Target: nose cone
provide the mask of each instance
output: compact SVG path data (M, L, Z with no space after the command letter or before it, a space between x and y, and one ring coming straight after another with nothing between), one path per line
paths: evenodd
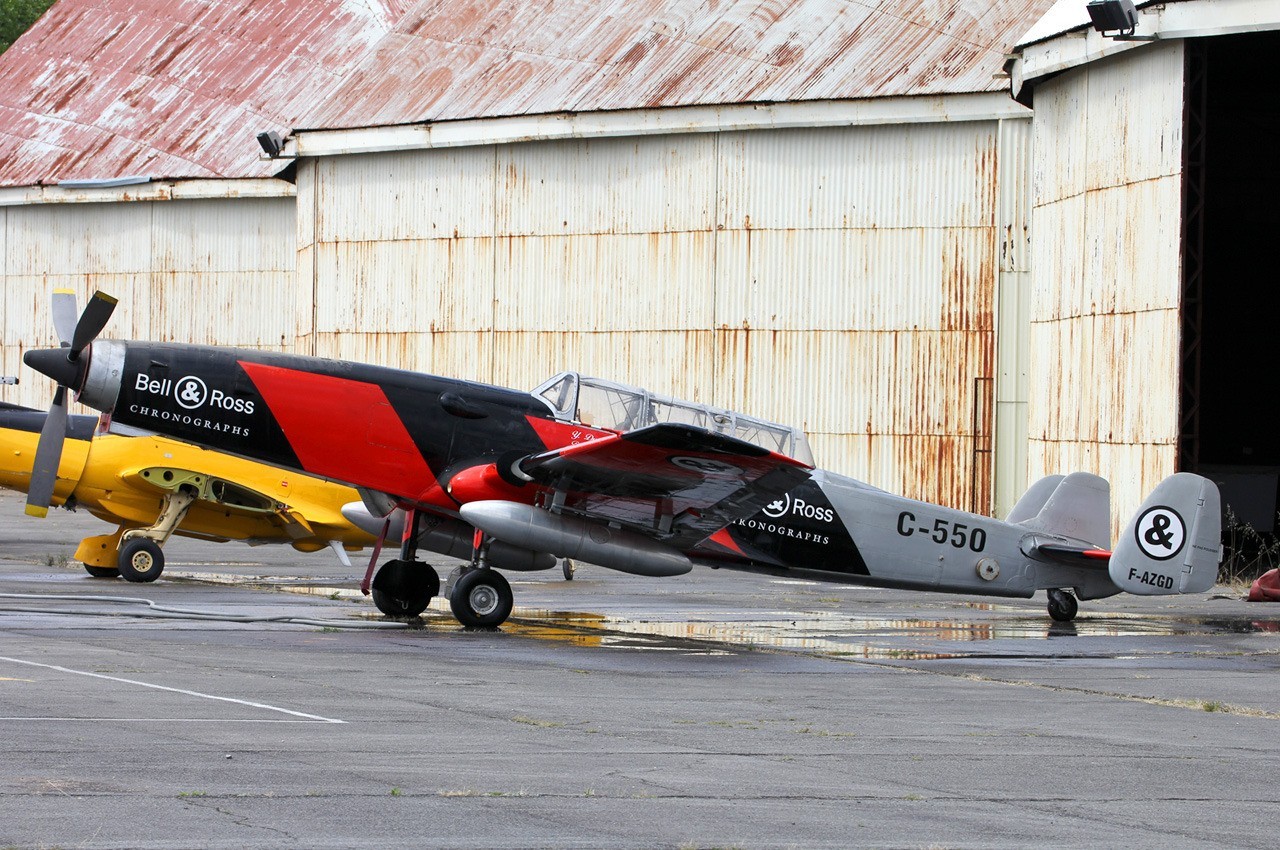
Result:
M82 382L84 365L89 361L83 356L74 361L69 359L69 349L35 349L27 351L23 358L25 365L55 380L58 384L78 390Z

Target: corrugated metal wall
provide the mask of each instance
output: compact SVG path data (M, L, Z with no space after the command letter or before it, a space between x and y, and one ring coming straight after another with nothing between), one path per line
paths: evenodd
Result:
M415 368L527 388L560 369L571 368L804 426L820 464L895 491L989 510L995 287L998 263L997 205L998 123L984 122L619 138L348 156L302 161L298 179L300 276L315 294L314 329L300 325L299 350Z
M294 200L287 198L22 205L0 207L4 303L3 374L22 376L21 385L5 389L4 400L43 408L48 405L53 389L20 363L23 350L57 344L47 305L54 288L74 288L81 304L98 288L121 299L106 334L112 337L186 341L279 349L293 344L296 336L295 303Z
M1178 420L1181 267L1180 240L1183 94L1183 50L1181 41L1157 43L1068 73L1036 88L1033 127L1035 153L1033 229L1035 289L1031 320L1030 429L1029 465L1033 478L1052 472L1082 470L1101 474L1112 482L1113 532L1161 478L1175 470Z

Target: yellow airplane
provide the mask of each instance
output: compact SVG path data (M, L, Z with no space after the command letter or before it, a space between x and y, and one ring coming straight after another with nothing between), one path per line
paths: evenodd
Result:
M163 545L172 534L214 541L240 540L250 543L288 543L303 553L331 547L346 566L351 564L345 553L375 544L375 538L342 518L342 505L361 499L354 489L152 435L127 436L106 433L92 416L67 416L65 442L52 495L45 504L84 509L97 518L117 526L116 532L83 539L74 555L95 578L120 576L135 582L155 581L164 569ZM0 402L0 486L28 493L45 412Z

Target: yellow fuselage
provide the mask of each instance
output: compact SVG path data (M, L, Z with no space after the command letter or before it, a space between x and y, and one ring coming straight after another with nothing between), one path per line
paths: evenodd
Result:
M142 471L165 468L190 471L244 488L265 499L253 508L199 499L191 507L174 533L206 539L288 543L301 551L316 551L336 541L349 551L373 544L373 537L349 524L341 515L341 506L360 498L355 489L155 436L122 436L107 434L87 439L66 439L52 502L59 506L70 501L98 518L121 527L116 534L84 541L102 541L102 557L94 557L93 547L82 546L75 556L88 563L114 566L114 548L104 543L125 529L152 526L162 509L166 491L143 478ZM38 432L0 426L0 486L26 492L39 436Z

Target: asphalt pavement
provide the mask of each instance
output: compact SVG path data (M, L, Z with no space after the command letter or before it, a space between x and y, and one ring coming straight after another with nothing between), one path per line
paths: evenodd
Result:
M1190 597L1116 598L1082 603L1080 619L1067 627L1050 623L1041 599L1010 602L783 580L705 569L674 579L643 579L586 566L567 582L558 571L512 575L517 611L500 632L464 631L438 600L414 628L386 622L356 590L364 564L343 565L330 553L173 539L161 581L145 585L91 578L68 558L81 537L109 529L89 516L54 510L45 521L24 517L17 494L0 498L0 847L153 848L283 847L672 848L753 847L1273 847L1275 842L1280 606L1244 602L1239 588Z

